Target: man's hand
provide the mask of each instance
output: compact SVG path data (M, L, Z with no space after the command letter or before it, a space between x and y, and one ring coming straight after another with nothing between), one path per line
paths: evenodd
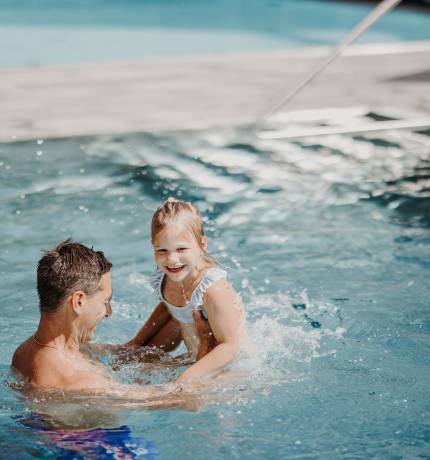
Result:
M196 359L197 361L207 355L211 350L217 346L217 342L214 336L210 326L209 321L202 318L200 311L194 310L193 315L195 323L198 336L200 340L200 344Z

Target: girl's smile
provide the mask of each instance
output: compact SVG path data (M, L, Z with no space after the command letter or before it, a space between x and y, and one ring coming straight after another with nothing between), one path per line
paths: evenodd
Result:
M182 269L186 267L187 266L183 265L178 267L173 267L165 266L166 270L171 273L179 273Z

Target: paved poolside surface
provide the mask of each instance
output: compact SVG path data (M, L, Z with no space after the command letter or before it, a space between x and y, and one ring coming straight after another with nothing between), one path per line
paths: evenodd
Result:
M5 142L29 139L41 139L89 134L120 133L236 126L251 123L288 92L300 76L304 75L329 52L327 48L302 48L296 50L227 56L160 59L135 62L117 62L37 67L0 68L0 141ZM333 107L365 106L376 111L412 111L430 117L430 42L411 42L407 44L358 45L351 48L286 106L284 110L291 110Z

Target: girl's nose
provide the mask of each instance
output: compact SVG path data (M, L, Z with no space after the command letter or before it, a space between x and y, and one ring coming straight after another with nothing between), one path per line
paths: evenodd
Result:
M167 261L170 262L176 262L178 260L178 256L176 252L169 252L167 256Z

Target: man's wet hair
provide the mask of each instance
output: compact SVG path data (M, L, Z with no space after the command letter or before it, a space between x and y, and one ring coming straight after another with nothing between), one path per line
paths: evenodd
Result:
M78 291L82 291L88 295L92 295L101 289L100 282L102 275L109 272L112 266L111 262L107 259L102 251L96 251L82 244L67 239L51 250L45 251L38 263L37 272L37 287L39 298L41 313L51 313L55 312L65 299L74 292Z

